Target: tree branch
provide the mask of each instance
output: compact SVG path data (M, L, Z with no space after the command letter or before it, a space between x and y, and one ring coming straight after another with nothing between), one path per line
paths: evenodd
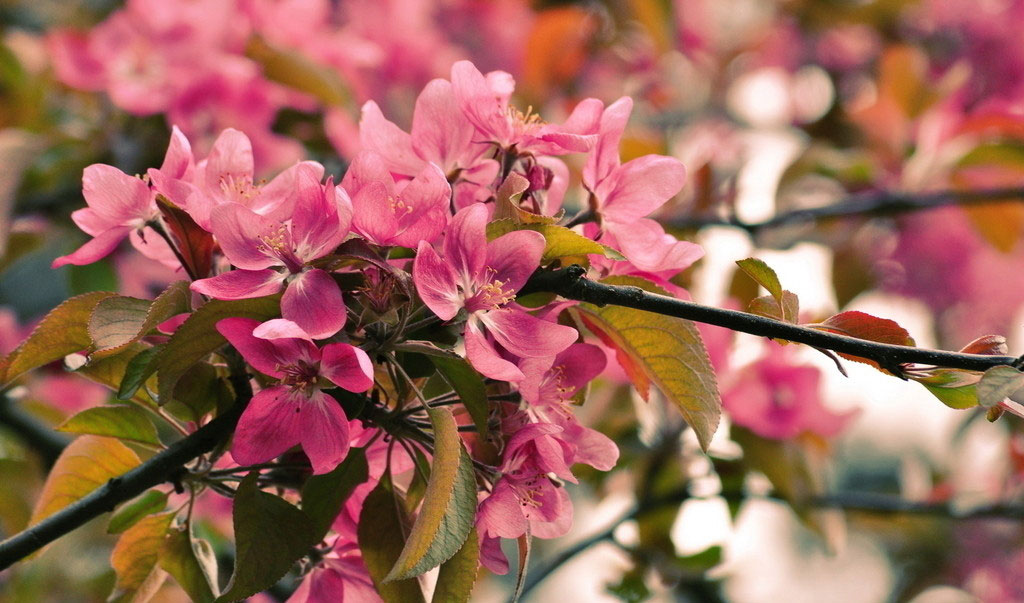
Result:
M862 216L873 217L887 216L952 205L978 205L1014 199L1024 201L1024 189L1018 187L982 190L958 191L944 191L925 193L906 193L886 191L857 194L835 203L819 207L786 211L761 222L747 222L732 218L721 218L713 216L688 216L672 219L659 220L666 226L681 229L690 229L708 226L728 226L742 229L755 236L760 231L791 225Z
M47 469L51 467L66 446L69 440L64 436L17 407L16 403L4 394L0 394L0 426L7 428L25 442L28 447L38 453Z
M520 295L536 292L552 292L566 298L600 305L617 305L714 325L745 333L797 342L874 361L888 369L896 369L900 364L913 363L977 371L984 371L994 366L1013 365L1017 359L1010 356L979 355L879 343L783 322L749 313L712 307L648 292L636 287L607 285L584 278L586 270L577 264L560 270L536 272L521 290Z
M111 511L119 504L136 496L150 488L175 478L186 463L213 449L233 431L240 416L253 394L244 370L238 371L239 363L229 361L232 369L231 381L236 395L235 404L225 413L217 417L190 435L174 443L124 475L110 480L99 488L36 524L0 543L0 572L61 536L70 532L103 513Z

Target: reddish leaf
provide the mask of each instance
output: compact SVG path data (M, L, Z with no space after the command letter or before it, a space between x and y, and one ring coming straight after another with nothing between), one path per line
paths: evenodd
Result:
M157 196L158 205L165 222L177 244L187 271L195 278L204 278L210 275L212 260L212 255L215 244L212 235L197 225L189 214L179 208L162 196Z
M1008 348L1006 344L1006 338L999 335L986 335L976 339L969 343L959 351L963 353L989 355L1004 355L1008 354Z
M865 340L886 344L914 347L916 343L906 330L894 321L877 317L858 311L848 311L832 316L822 323L806 325L810 327ZM840 353L839 355L850 360L867 364L883 370L877 363L860 357Z

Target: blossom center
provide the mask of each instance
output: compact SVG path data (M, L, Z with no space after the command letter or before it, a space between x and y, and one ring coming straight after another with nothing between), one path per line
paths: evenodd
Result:
M319 379L319 363L310 363L303 360L298 360L294 364L282 365L275 367L278 371L282 373L281 383L295 389L306 390L310 389L316 385Z
M228 174L220 177L220 186L222 190L230 199L243 205L249 206L252 200L260 195L261 191L261 187L253 182L252 178L246 175L236 176Z
M296 255L296 250L291 246L292 238L286 226L282 224L274 231L270 233L259 235L258 239L257 250L278 260L293 274L301 272L304 264Z

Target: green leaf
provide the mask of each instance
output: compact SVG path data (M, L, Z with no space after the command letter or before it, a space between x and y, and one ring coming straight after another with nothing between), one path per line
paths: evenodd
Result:
M773 296L764 296L753 299L748 306L748 312L792 324L796 324L799 320L799 301L796 295L785 289L781 295L781 302Z
M417 579L412 579L384 582L385 577L394 565L404 546L404 534L408 529L410 522L398 495L394 490L389 475L385 475L364 501L357 528L358 543L366 566L379 595L386 603L424 603L424 598Z
M117 296L102 300L94 309L89 321L89 332L93 342L93 351L90 357L102 357L116 353L131 343L139 340L158 325L176 315L189 311L191 297L188 282L180 281L171 285L153 301Z
M193 365L202 360L225 344L226 340L216 329L216 323L222 319L230 317L241 317L264 321L279 315L280 309L280 295L259 298L227 301L221 300L211 300L197 310L179 327L160 351L154 361L158 367L158 399L162 405L173 398L174 388L178 381Z
M147 344L136 342L126 347L118 354L89 361L83 366L73 371L77 374L115 390L119 390L128 378L127 372L133 360L144 353L150 354L153 348ZM155 408L156 404L147 391L136 387L124 398L142 405L147 408ZM148 384L155 389L155 378ZM133 384L129 383L129 387Z
M225 380L218 375L217 371L211 364L202 363L190 367L177 383L174 389L173 401L167 405L167 410L179 418L187 421L200 422L205 415L215 409L223 410L232 404L234 399Z
M1011 366L996 366L985 371L976 387L978 403L982 406L989 408L999 404L1008 398L1016 403L1024 403L1024 373Z
M762 260L755 258L748 258L736 262L740 269L760 285L766 289L773 298L781 304L783 291L781 284L775 271Z
M329 473L311 476L302 488L302 509L313 522L317 540L321 540L326 534L346 501L357 486L368 480L368 466L364 451L361 447L350 450L344 461Z
M90 347L92 342L87 329L88 320L93 310L100 301L115 294L107 292L93 292L74 297L62 303L46 315L25 341L6 358L6 369L0 379L0 385L5 385L24 372L60 359L69 354L82 351Z
M690 321L634 309L611 305L603 307L590 304L580 304L575 310L586 326L616 351L617 358L643 398L647 400L651 381L656 385L668 401L677 407L696 434L702 447L706 450L719 423L721 406L716 380L707 352L696 328ZM614 276L601 280L603 284L618 286L633 286L667 296L667 291L644 279L631 276Z
M218 571L215 557L211 546L207 541L194 539L186 526L169 530L159 554L159 564L162 569L172 576L195 603L211 603L216 599L218 591Z
M115 594L111 597L119 601L146 601L162 583L165 575L157 566L160 551L171 523L177 512L169 512L164 514L147 516L121 534L111 554L111 563L116 575Z
M492 221L487 226L487 237L491 240L513 231L522 230L530 230L541 233L545 238L546 244L540 263L545 264L560 258L585 256L591 254L602 255L612 259L621 260L625 259L620 253L602 244L581 235L567 228L553 224L521 224L511 219Z
M47 478L29 523L33 525L83 497L106 483L113 478L121 476L141 463L138 457L133 451L117 440L105 437L86 435L75 439L61 453Z
M486 440L489 430L488 422L489 408L485 383L480 375L465 359L451 351L442 349L426 342L407 342L395 347L399 350L424 354L429 358L443 379L451 386L470 415L481 438Z
M978 405L978 398L976 386L981 374L976 372L957 369L935 368L923 374L907 373L909 378L918 382L922 385L945 405L954 409L965 409L972 408Z
M108 534L115 534L123 532L146 516L163 511L169 498L167 493L155 489L147 491L133 500L123 505L112 516L107 528Z
M162 344L150 347L146 347L130 357L123 370L123 376L117 389L117 398L121 400L129 400L135 397L144 384L156 371L156 367L152 363L161 350Z
M301 53L276 47L257 35L249 39L244 54L259 65L268 79L313 96L328 107L344 106L350 104L351 95L344 82L334 70L314 62Z
M259 490L257 483L259 472L254 471L241 481L235 496L233 506L233 522L236 541L236 558L235 569L225 592L218 598L218 602L236 601L251 596L272 586L289 571L296 561L308 553L317 542L315 526L305 513L281 498Z
M56 428L59 431L78 434L88 434L111 437L156 447L161 444L155 427L146 412L135 406L127 405L112 405L89 408L80 412L69 418Z
M384 581L400 580L417 576L450 559L463 545L473 527L477 505L476 486L472 463L462 444L454 416L448 408L432 408L428 410L434 432L434 453L430 477L421 507L400 556Z
M474 528L470 533L461 549L450 559L441 565L432 599L432 603L464 603L469 601L478 573L479 565L479 543L477 534Z

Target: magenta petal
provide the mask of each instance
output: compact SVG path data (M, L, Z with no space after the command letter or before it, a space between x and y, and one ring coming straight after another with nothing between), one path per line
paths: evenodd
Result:
M335 334L343 327L346 321L346 310L340 289L332 277L324 270L314 269L302 273L288 285L281 303L282 317L296 323L314 339L322 339Z
M439 235L446 224L451 198L451 188L442 171L433 163L426 166L417 176L402 189L399 196L400 206L395 212L398 223L398 228L392 243L408 247L416 247L420 241L431 241Z
M574 328L543 320L517 309L511 308L503 308L483 313L481 319L497 342L514 354L521 357L542 357L555 355L570 346L576 341L578 334Z
M317 180L313 171L305 169L297 174L298 195L296 199L291 225L291 233L295 248L295 253L304 263L332 252L348 233L348 225L342 224L334 185L330 180L325 186Z
M570 387L573 391L570 396L600 374L606 367L607 357L602 349L595 345L583 343L574 344L558 355L553 364L556 368L560 367L562 378L561 382L564 387Z
M359 189L353 199L353 228L373 243L379 245L391 245L393 237L398 229L398 222L390 206L387 188L381 182L371 182Z
M301 429L300 433L302 447L311 463L314 474L328 473L337 467L347 455L350 444L348 419L336 400L319 390L315 390L308 399L297 393L291 395L298 401L294 411L298 417L297 421Z
M522 230L508 233L497 238L487 244L485 266L494 271L493 279L503 281L502 289L518 291L538 267L546 244L544 236L534 231Z
M385 118L378 105L373 101L369 101L362 106L362 114L359 126L360 138L363 148L377 153L384 158L390 171L395 173L412 176L422 167L423 160L417 156L413 150L411 137L396 125Z
M320 374L344 389L354 392L364 392L373 386L373 365L365 351L345 343L335 343L326 345L322 350Z
M262 390L254 396L240 418L235 432L230 453L237 464L246 465L262 463L272 460L300 442L307 426L303 412L305 406L309 406L309 401L300 395L296 396L288 387L279 385Z
M450 320L455 317L461 307L457 286L456 275L451 266L440 257L430 244L424 241L420 243L413 265L413 280L421 300L440 318L445 321Z
M445 258L460 277L475 279L482 271L485 263L487 242L486 235L486 227L488 220L488 211L486 206L482 204L473 204L455 214L449 226L449 230L446 234L443 246L443 251Z
M528 526L526 518L523 514L519 499L507 478L503 478L498 481L490 495L479 505L477 525L483 535L488 537L517 538L526 533Z
M294 364L298 361L314 362L319 359L319 352L314 344L302 339L286 339L268 340L254 336L254 331L261 323L252 319L236 317L219 320L216 328L253 368L269 376L283 378L282 367Z
M98 216L112 224L123 225L127 222L146 218L155 211L153 197L148 186L141 179L127 175L111 165L95 164L86 167L83 173L83 195L88 205Z
M56 268L69 264L78 265L86 265L94 262L104 257L113 251L124 238L131 232L132 227L122 227L112 228L100 234L87 242L74 252L57 258L52 262L51 267Z
M248 270L260 270L275 265L283 265L280 260L269 255L264 238L278 236L282 229L281 224L253 212L240 204L232 203L224 203L213 208L210 219L212 232L218 240L222 250L233 266Z
M493 347L472 320L467 323L464 335L466 357L472 366L484 376L501 381L518 382L524 379L524 375L515 364L500 357Z
M234 270L209 278L197 280L191 284L190 288L196 292L216 299L227 300L245 299L269 295L280 291L285 275L279 272L269 269L262 270Z

